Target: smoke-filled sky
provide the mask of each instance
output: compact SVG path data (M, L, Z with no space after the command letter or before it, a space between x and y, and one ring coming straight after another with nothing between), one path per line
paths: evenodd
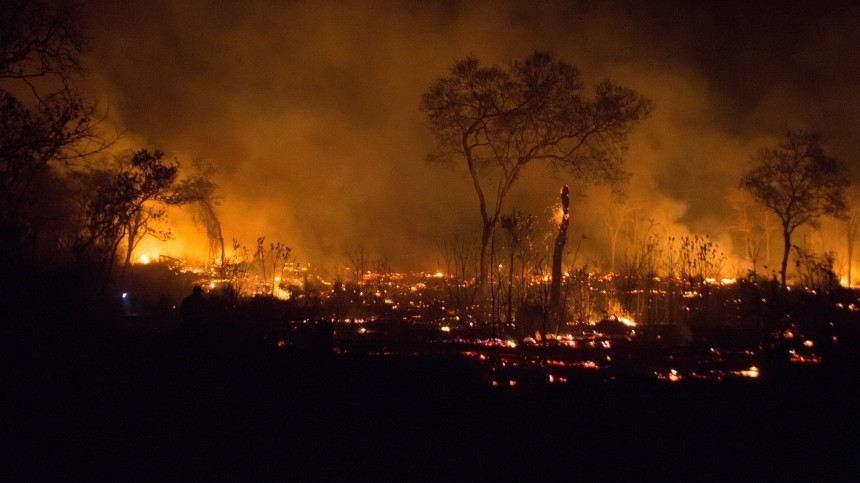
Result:
M82 2L90 39L88 89L107 107L129 146L155 145L185 163L197 158L216 165L223 203L218 207L225 235L252 246L257 236L288 243L299 260L326 264L343 263L346 250L363 244L371 255L385 255L397 270L432 270L437 267L442 243L458 232L480 233L478 205L464 165L428 165L424 160L435 144L418 108L421 94L457 60L472 54L487 64L502 64L544 49L579 67L588 86L606 77L641 92L654 102L653 115L634 129L626 159L633 176L627 189L631 200L644 204L665 233L707 233L731 250L726 226L732 223L725 192L736 185L758 148L774 145L789 128L812 128L823 133L828 150L860 173L860 9L853 1L774 2L773 6L744 1L610 2L587 1L524 2L520 1L257 1L227 2L143 0L135 2L89 0ZM571 236L585 235L582 260L596 263L605 257L607 190L591 189L573 200ZM519 182L508 206L543 216L556 200L559 185L576 181L533 164ZM203 237L179 215L175 218L177 243L160 248L174 255L205 254Z

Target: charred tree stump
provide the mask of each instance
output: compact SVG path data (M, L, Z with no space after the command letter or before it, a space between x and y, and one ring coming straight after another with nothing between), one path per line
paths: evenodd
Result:
M551 282L549 298L548 311L550 322L552 328L557 328L561 317L561 298L562 266L563 254L567 239L567 233L569 222L569 188L565 184L561 189L560 193L562 209L562 215L554 247L552 263Z

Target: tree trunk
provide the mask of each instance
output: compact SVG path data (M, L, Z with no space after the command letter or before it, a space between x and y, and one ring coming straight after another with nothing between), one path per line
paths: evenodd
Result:
M567 240L567 232L569 221L569 190L566 184L561 190L562 217L554 246L552 265L552 278L549 297L549 313L551 317L551 324L557 324L560 317L562 268L563 251Z
M506 321L509 325L512 321L513 317L513 300L514 260L514 249L513 245L510 249L509 268L509 283L508 287L507 300L507 306Z
M478 279L479 295L483 298L486 294L486 289L488 278L492 240L494 233L492 221L486 219L483 223L481 242L481 248L479 266L479 275Z
M125 252L123 268L128 268L131 263L132 253L134 249L135 244L133 238L134 238L134 234L132 230L131 226L129 226L127 237L127 246Z
M783 289L787 288L786 278L786 274L789 255L791 246L790 241L791 233L792 232L785 228L783 233L784 239L784 252L781 264L781 285Z

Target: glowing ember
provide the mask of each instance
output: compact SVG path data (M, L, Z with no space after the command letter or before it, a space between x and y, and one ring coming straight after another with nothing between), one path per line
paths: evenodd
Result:
M790 362L797 364L819 364L822 362L822 358L815 354L799 354L794 350L789 350L789 358Z
M753 378L757 378L760 374L759 370L756 366L752 366L748 369L739 371L739 374L745 377Z
M669 381L673 382L677 382L681 380L681 376L679 374L675 369L671 369L667 377Z

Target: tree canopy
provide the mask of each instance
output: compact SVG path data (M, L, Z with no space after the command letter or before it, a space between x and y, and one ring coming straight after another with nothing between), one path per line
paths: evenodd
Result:
M57 175L50 164L82 157L100 150L110 143L97 132L98 120L94 104L85 102L74 86L73 79L83 71L79 59L86 45L81 21L70 2L43 0L28 1L14 0L5 3L0 20L0 244L14 252L32 256L37 242L35 233L46 230L36 222L47 218L36 212L42 192L57 190Z
M782 224L784 243L784 252L781 267L781 283L785 288L787 263L791 245L791 235L799 226L807 225L818 228L822 215L841 216L845 210L844 190L850 184L845 167L841 161L826 154L819 134L806 130L794 130L788 132L777 148L764 148L754 157L755 165L741 180L741 187L748 192L764 207L777 215Z
M483 225L480 281L485 282L489 249L495 228L505 207L508 193L524 167L534 160L547 161L571 173L579 180L592 183L605 182L617 187L627 180L628 174L621 168L627 137L635 124L650 114L651 102L635 91L606 80L596 85L592 95L586 94L579 70L547 52L536 52L523 60L512 62L506 68L482 65L477 58L469 57L455 62L449 73L435 82L423 95L420 106L438 142L438 148L429 158L433 160L463 159L466 163L478 198ZM495 192L486 193L485 185L494 187Z

